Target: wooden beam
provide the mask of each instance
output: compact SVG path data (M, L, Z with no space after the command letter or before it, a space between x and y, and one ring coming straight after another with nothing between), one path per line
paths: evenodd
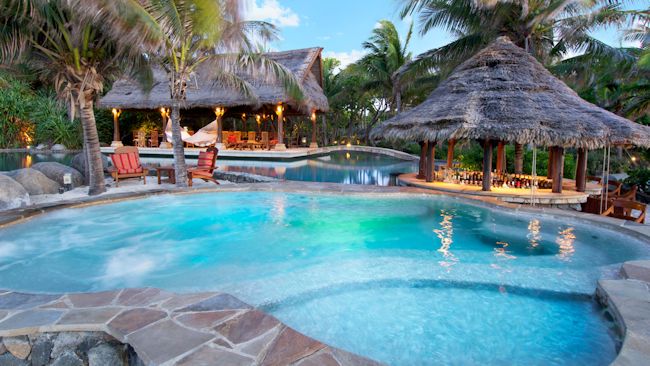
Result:
M548 150L548 156L547 175L547 179L552 179L553 175L553 164L554 160L553 159L554 147L549 147Z
M493 144L491 140L485 140L483 148L484 148L483 164L483 174L482 191L491 191L491 178L490 180L491 174L492 161L493 149Z
M552 193L562 193L562 186L564 163L564 148L560 147L555 147L553 154L553 170Z
M576 176L576 190L579 192L585 192L586 188L587 163L588 152L585 148L578 149L578 154Z
M433 182L435 163L435 149L436 141L429 141L427 145L426 153L426 170L425 174L426 182Z
M505 144L504 142L498 142L497 149L497 155L496 170L499 174L505 170L504 164L505 148L504 150Z
M419 166L418 173L416 177L418 179L425 179L425 174L427 163L427 145L428 145L427 141L420 141L419 144L421 149L420 153Z
M456 140L452 139L448 141L447 161L447 168L453 168L454 150L456 142Z
M514 168L515 174L523 174L524 146L520 144L515 143L514 152Z

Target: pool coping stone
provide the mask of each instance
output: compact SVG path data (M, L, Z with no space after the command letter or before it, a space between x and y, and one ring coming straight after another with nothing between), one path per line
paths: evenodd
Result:
M316 365L327 359L333 366L377 366L381 363L327 345L294 330L270 315L263 313L238 299L225 293L213 292L202 293L198 296L191 294L177 294L153 288L141 288L93 293L71 293L56 295L33 294L10 292L0 294L0 313L5 314L0 321L0 338L32 335L38 333L96 331L103 332L123 343L130 344L146 365L181 365L199 362L214 364L221 362L240 365ZM124 303L139 295L137 304L129 305ZM223 312L220 317L204 317L215 312ZM20 299L20 301L1 301L4 299ZM49 301L42 302L46 295ZM129 293L127 299L121 296ZM188 322L192 318L199 321Z

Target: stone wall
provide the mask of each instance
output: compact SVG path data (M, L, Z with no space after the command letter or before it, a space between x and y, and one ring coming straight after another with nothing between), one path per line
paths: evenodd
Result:
M131 347L120 342L106 333L100 332L60 332L56 333L39 333L27 336L20 336L0 338L0 365L7 366L102 366L108 365L125 366L139 366L143 364Z

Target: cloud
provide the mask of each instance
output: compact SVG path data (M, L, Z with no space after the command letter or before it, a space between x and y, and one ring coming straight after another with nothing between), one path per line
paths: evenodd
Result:
M330 40L331 38L331 36L321 36L316 38L319 40Z
M344 68L350 64L355 62L364 56L367 52L354 49L348 52L342 52L328 51L324 52L323 56L325 57L338 59L341 63L340 69Z
M244 6L246 14L246 18L252 20L260 20L269 22L280 27L296 27L300 25L300 18L293 10L288 7L282 7L278 0L246 0Z

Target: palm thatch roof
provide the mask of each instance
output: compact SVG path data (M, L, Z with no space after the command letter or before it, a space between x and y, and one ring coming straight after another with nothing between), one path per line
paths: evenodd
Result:
M281 102L287 104L297 111L309 113L313 110L322 111L328 111L329 107L327 99L322 90L321 48L308 48L304 49L266 53L265 56L279 63L292 73L300 83L304 96L303 101L297 102L289 97L281 82L275 83L255 79L252 75L241 75L252 87L253 93L257 97L256 101L248 98L240 92L213 81L207 74L207 68L198 68L188 87L186 100L183 109L198 108L231 107L249 107L256 109L262 105L273 105ZM110 91L100 99L98 106L102 108L137 109L148 109L152 110L171 105L169 85L169 80L166 71L156 67L153 71L154 80L152 89L147 93L143 91L141 86L136 81L126 78L116 81Z
M486 139L542 146L556 146L594 149L603 147L608 144L650 147L650 129L607 111L582 99L569 87L553 75L533 57L505 37L501 37L455 69L448 79L441 83L423 103L384 122L373 131L372 136L376 138L397 139L416 141L442 141L450 139Z

